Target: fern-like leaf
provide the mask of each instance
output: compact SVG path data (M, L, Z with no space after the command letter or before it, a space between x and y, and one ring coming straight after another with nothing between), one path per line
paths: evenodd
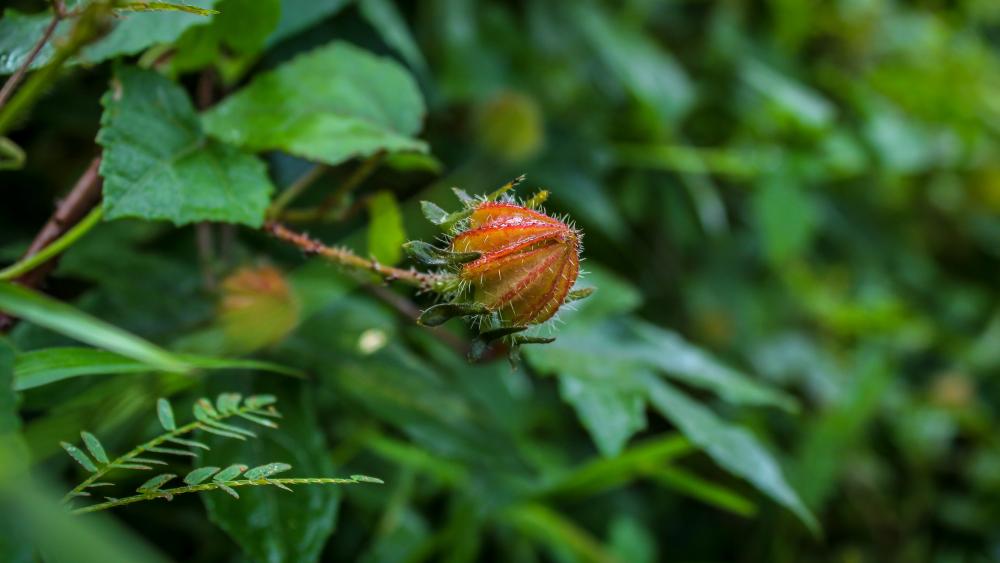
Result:
M109 459L100 441L92 434L82 430L81 436L87 449L97 461L103 464L109 463Z
M159 420L164 429L170 432L174 431L177 429L171 405L167 399L163 398L159 398L157 402L157 412Z
M76 461L88 471L93 472L97 472L97 468L91 459L81 450L75 446L66 442L60 442L60 444L67 453Z
M197 468L192 471L184 478L184 482L189 485L198 485L219 471L220 467L209 466L207 467Z
M137 488L137 492L144 493L149 493L154 492L161 488L165 484L177 476L174 474L160 474L148 480Z

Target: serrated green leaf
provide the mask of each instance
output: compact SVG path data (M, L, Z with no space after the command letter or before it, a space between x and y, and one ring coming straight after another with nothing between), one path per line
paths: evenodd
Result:
M297 57L273 71L257 75L250 84L204 114L205 129L217 138L253 151L280 150L305 158L329 164L338 164L354 157L366 157L381 151L427 151L426 143L411 137L419 131L424 112L424 104L417 85L405 70L392 60L379 57L346 43L336 42Z
M140 374L159 371L160 367L113 352L93 348L73 347L55 347L25 352L17 356L15 372L16 376L15 386L19 391L75 377L108 375L129 373ZM298 371L271 363L253 360L218 358L189 354L175 354L174 357L197 369L240 369L266 371L292 376L302 376Z
M275 474L291 469L291 465L285 463L275 462L255 467L247 471L244 475L245 479L254 480L263 479Z
M171 404L166 398L159 398L157 401L157 413L160 424L165 430L170 431L176 430L176 425Z
M60 444L69 455L88 471L93 472L97 471L97 468L88 456L81 450L75 446L66 442L60 442Z
M614 382L580 378L566 375L560 378L560 396L575 409L578 417L593 439L600 453L608 457L618 455L632 436L646 427L645 398L638 391L622 387Z
M747 480L763 493L795 514L814 533L819 533L819 524L808 508L802 503L798 495L788 484L778 463L768 451L745 429L730 425L717 417L714 413L653 375L643 376L650 403L665 417L676 425L694 444L698 446L723 468Z
M0 282L0 311L80 341L109 350L141 362L162 371L181 373L188 371L190 367L181 360L159 347L119 328L106 323L67 304L57 301L35 291L7 282Z
M367 229L368 247L368 254L382 264L391 265L397 264L402 257L402 246L406 241L406 235L403 224L403 218L394 196L389 191L380 191L368 200L368 209L371 218Z
M108 457L100 441L91 433L85 431L81 431L81 436L87 449L96 460L101 463L108 463L109 461Z
M104 210L106 219L130 217L168 220L178 225L199 221L219 221L260 227L273 189L262 161L237 149L206 137L191 102L182 88L156 72L122 66L116 73L111 88L101 101L105 108L97 141L105 148L100 170L104 181ZM136 139L150 139L141 143Z
M184 478L184 482L188 485L196 485L201 483L216 473L221 469L218 467L209 466L195 469L189 473Z
M137 492L143 493L149 491L155 491L177 476L174 474L160 474L148 480L137 488Z
M10 74L14 72L22 65L52 19L51 13L47 11L33 14L25 14L13 9L5 9L0 20L0 74ZM44 65L52 55L54 51L53 41L49 41L38 53L30 68L38 68ZM67 24L60 25L60 32L65 32Z
M224 469L214 476L212 480L219 481L230 481L235 479L248 469L248 466L243 464L233 464Z
M217 411L223 414L229 414L235 412L239 407L242 399L242 395L238 393L221 393L216 400L216 407Z

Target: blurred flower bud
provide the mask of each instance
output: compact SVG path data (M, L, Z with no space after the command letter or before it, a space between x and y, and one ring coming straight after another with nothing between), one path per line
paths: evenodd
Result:
M270 266L240 268L223 281L219 318L230 351L237 353L246 353L272 345L283 340L299 321L299 305L281 272Z
M537 103L530 97L521 93L506 91L498 94L488 101L480 108L476 125L477 138L487 151L502 159L512 162L522 161L535 155L544 144L544 129L542 115Z

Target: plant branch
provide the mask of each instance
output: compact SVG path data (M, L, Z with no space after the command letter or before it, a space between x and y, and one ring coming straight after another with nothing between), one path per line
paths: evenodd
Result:
M21 261L41 252L46 247L62 237L64 233L83 218L99 200L102 185L99 171L101 156L93 159L88 167L67 195L59 204L51 217L37 234L21 259ZM36 287L55 266L55 254L46 261L36 266L17 280L20 284L29 287ZM13 325L13 318L0 312L0 332L7 330Z
M80 14L64 42L56 50L48 64L34 73L0 109L0 135L5 134L21 115L30 108L41 95L55 80L63 65L86 45L104 34L107 28L106 21L113 15L109 2L90 2ZM57 2L54 17L55 24L68 15L61 7L61 3ZM36 44L39 50L44 43ZM23 66L25 74L29 67ZM16 82L10 88L13 92Z
M329 261L357 271L363 271L370 272L379 276L385 281L400 281L419 288L425 291L444 291L453 278L449 275L420 272L412 268L407 270L379 264L376 260L363 258L345 248L331 247L311 238L307 235L293 231L281 224L272 221L265 224L264 230L280 240L287 242L299 248L307 254L320 256Z
M53 16L49 24L44 30L42 35L29 52L22 63L16 70L7 80L0 91L0 109L4 106L18 85L22 80L41 51L51 38L58 25L65 16L65 11L62 0L55 0L53 3Z
M182 494L207 491L219 489L223 486L233 488L248 486L278 486L324 484L342 484L381 483L381 480L368 477L352 477L350 478L292 478L241 480L214 482L182 487L153 491L119 499L112 500L72 510L71 514L76 515L94 512L114 508L147 500L162 498L169 500L174 496Z
M105 475L122 464L127 464L134 458L139 456L149 450L171 440L205 427L207 423L197 420L188 424L179 427L172 431L165 433L137 446L131 450L106 464L100 467L87 478L64 496L62 502L67 503ZM245 413L256 411L259 407L248 405L244 405L239 408L227 413L221 413L215 420L222 420Z
M9 280L27 273L58 255L73 244L88 232L99 222L103 215L103 209L95 206L86 217L60 237L37 252L22 259L8 267L0 271L0 280Z

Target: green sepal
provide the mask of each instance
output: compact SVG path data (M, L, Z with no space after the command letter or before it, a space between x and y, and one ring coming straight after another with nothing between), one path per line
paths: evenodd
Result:
M468 355L468 359L475 362L480 360L485 356L493 342L523 331L527 329L527 326L514 326L510 327L504 327L490 330L480 333L471 343Z
M460 253L438 248L431 244L423 241L409 241L402 246L410 257L424 265L429 266L446 266L459 265L471 262L481 257L481 253L477 252L466 252Z
M487 201L495 201L507 192L513 189L525 180L526 176L523 174L505 184L497 190L493 192L486 197Z
M451 319L456 317L483 314L488 313L488 309L482 305L474 303L443 303L433 306L424 311L418 319L418 323L424 326L432 327L439 326Z
M578 289L569 292L563 302L564 304L573 302L588 298L596 291L596 287L587 287L585 288Z
M464 206L469 207L473 207L476 203L476 199L471 196L463 190L457 187L452 187L451 189L456 196Z

